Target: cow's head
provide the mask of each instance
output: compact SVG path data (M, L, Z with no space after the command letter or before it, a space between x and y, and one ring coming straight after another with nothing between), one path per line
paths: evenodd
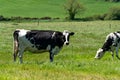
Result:
M103 56L105 52L104 53L103 49L100 48L100 50L99 48L96 54L95 59L99 59L103 57L101 56Z
M69 32L68 30L64 30L63 34L64 38L63 37L64 41L64 45L69 45L69 40L70 36L74 35L74 32Z

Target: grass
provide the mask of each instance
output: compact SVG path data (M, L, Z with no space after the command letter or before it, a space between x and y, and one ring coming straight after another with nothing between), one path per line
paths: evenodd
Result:
M44 0L31 0L27 1L21 0L16 0L12 1L12 0L7 1L1 0L0 7L1 7L0 12L1 15L9 17L14 16L20 16L27 17L25 16L30 17L40 17L49 16L56 17L61 16L63 15L58 15L58 13L61 14L63 13L60 11L64 11L61 9L63 9L62 5L64 2L64 0L59 1L53 0L52 1L46 0L42 1Z
M0 40L0 80L119 80L120 78L120 67L119 60L115 59L116 60L112 61L110 53L107 52L101 60L94 60L94 57L96 53L97 49L101 47L104 41L107 34L111 32L118 31L119 29L120 21L94 21L92 22L40 22L39 24L36 22L25 22L21 23L9 22L0 22L0 35L1 33ZM55 59L53 63L49 63L49 55L48 53L38 54L33 54L29 52L25 52L24 57L24 62L23 64L19 64L19 59L15 64L13 61L13 56L12 58L13 52L12 53L13 49L12 50L13 44L13 40L12 35L13 31L18 28L31 29L49 29L62 31L65 30L69 30L75 32L75 34L70 40L70 45L68 46L64 46L63 48L58 55L55 56ZM29 17L42 17L46 16L55 17L65 18L66 15L63 6L63 4L67 1L63 0L49 0L31 0L27 1L23 0L10 0L8 1L4 0L0 0L0 15L2 15L6 17L16 16ZM79 0L85 7L86 9L85 13L81 15L76 16L78 17L82 17L91 16L97 14L102 14L107 12L109 8L115 6L119 6L120 3L110 3L101 1L91 0Z
M120 21L95 21L91 22L40 22L39 25L35 22L28 23L26 22L22 23L6 22L1 22L0 25L0 35L1 33L0 40L0 79L3 80L119 80L120 78L120 70L119 65L120 67L119 61L116 57L114 61L113 62L109 52L107 52L101 60L94 60L94 57L96 53L97 49L101 47L104 41L107 34L111 32L118 31L119 29ZM13 31L18 28L31 29L49 29L62 31L66 29L75 32L75 34L70 40L70 45L68 46L64 46L63 48L58 55L56 55L53 63L49 63L49 55L48 53L38 54L33 54L29 52L25 52L24 55L24 62L23 64L19 64L19 60L18 58L18 62L14 63L13 61L12 52L13 42L12 35Z
M43 17L47 16L55 18L57 17L61 18L65 18L67 15L65 11L63 6L66 2L68 0L58 0L60 1L54 0L50 0L52 1L46 0L31 0L27 1L23 0L13 0L15 1L11 0L8 1L4 0L0 0L0 15L2 15L6 17L16 16L29 17ZM79 0L80 3L83 4L83 5L86 9L86 11L82 14L77 15L76 17L79 17L77 18L82 17L91 16L99 14L103 14L107 12L108 12L109 8L113 7L114 6L119 6L120 4L120 3L114 3L106 2L99 0L98 1L94 0Z

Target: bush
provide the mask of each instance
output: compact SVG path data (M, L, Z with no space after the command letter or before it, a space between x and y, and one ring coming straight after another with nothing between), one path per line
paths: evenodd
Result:
M47 16L45 17L40 18L40 19L45 20L51 20L52 18Z
M115 2L119 2L120 0L106 0L104 1Z
M105 17L105 20L120 20L120 7L115 7L111 8Z
M1 22L4 18L1 14L0 16L0 20Z
M85 9L82 4L81 4L76 0L68 0L68 2L64 4L64 8L68 15L68 18L67 19L71 20L75 20L75 15L80 13L84 11Z
M106 14L102 15L94 15L89 17L83 18L81 19L84 21L89 21L100 20L104 20L104 19L106 15Z

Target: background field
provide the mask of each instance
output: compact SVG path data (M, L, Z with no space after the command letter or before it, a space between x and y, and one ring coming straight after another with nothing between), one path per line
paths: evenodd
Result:
M0 15L2 15L6 17L18 16L25 17L44 17L48 16L54 18L58 17L61 18L65 18L67 15L65 11L63 6L66 2L68 0L28 0L30 1L26 0L0 0ZM120 5L119 1L118 3L104 2L104 0L78 0L82 5L83 3L83 5L86 9L86 10L83 14L77 15L78 19L80 17L84 17L96 15L101 14L108 12L109 8L116 6L119 6Z
M36 22L26 23L21 23L5 22L1 22L0 25L0 75L0 79L3 80L119 80L120 78L120 65L119 63L120 61L115 58L113 62L110 53L106 53L102 59L100 60L94 60L94 57L96 53L97 49L101 47L104 41L106 36L108 33L116 31L120 29L119 24L120 26L120 21L103 21L105 22L99 21L95 21L91 22L43 22L39 23L39 26ZM75 34L72 38L71 36L70 43L72 43L68 46L64 46L60 53L59 54L55 56L54 62L52 63L49 62L49 55L48 53L38 54L33 54L29 52L25 52L24 57L24 62L23 64L19 64L19 62L14 63L13 60L12 54L13 40L12 35L13 31L17 28L34 29L49 29L62 31L66 29L75 32Z

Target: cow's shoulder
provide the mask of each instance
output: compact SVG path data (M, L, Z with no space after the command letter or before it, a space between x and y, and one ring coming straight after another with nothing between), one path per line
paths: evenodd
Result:
M56 36L63 36L63 33L62 32L56 31Z
M28 39L32 38L34 36L38 33L38 30L31 30L27 32L26 37Z

